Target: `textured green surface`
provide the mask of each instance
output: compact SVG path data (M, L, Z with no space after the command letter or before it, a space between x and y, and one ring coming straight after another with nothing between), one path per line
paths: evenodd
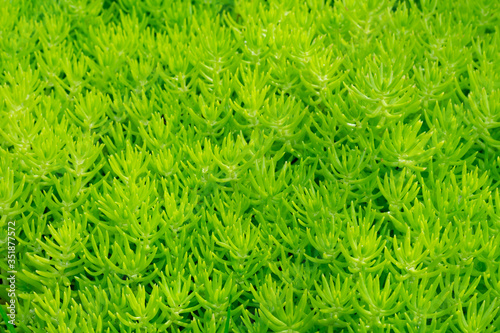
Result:
M17 293L18 297L17 332L451 332L500 332L500 159L499 2L494 0L318 1L250 1L74 0L42 1L0 0L0 241L2 280L7 277L7 222L16 221ZM2 306L9 299L4 287L0 291Z

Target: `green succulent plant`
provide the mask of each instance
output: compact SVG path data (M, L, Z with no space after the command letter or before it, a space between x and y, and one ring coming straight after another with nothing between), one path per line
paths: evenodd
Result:
M332 332L499 332L500 272L500 7L499 1L403 0L270 0L266 1L76 0L44 1L0 0L0 254L0 315L0 332L121 332L255 332L301 333ZM14 321L8 305L16 303ZM9 279L15 274L15 293Z

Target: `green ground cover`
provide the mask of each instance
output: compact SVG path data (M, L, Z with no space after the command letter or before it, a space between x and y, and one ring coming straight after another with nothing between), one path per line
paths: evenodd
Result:
M91 0L0 0L0 276L5 287L0 290L2 309L9 314L6 303L16 300L16 332L283 332L500 332L500 36L500 1L490 0L243 1ZM15 267L15 295L9 292L9 275ZM15 234L15 247L8 239Z

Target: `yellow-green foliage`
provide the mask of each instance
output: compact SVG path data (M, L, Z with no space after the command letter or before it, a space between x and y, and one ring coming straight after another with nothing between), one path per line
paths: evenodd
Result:
M492 0L270 0L266 1L222 0L0 0L0 229L1 277L6 285L8 222L16 222L17 332L148 332L500 332L500 39L500 2ZM0 291L2 307L10 299L4 287Z

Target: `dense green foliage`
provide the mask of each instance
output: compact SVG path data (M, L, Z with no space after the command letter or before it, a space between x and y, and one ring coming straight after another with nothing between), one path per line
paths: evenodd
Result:
M493 0L240 1L96 0L0 0L0 251L5 259L8 221L16 221L17 297L17 332L296 332L500 332L500 36L500 2ZM2 277L6 284L7 260L1 259ZM7 291L1 289L2 307L8 300Z

